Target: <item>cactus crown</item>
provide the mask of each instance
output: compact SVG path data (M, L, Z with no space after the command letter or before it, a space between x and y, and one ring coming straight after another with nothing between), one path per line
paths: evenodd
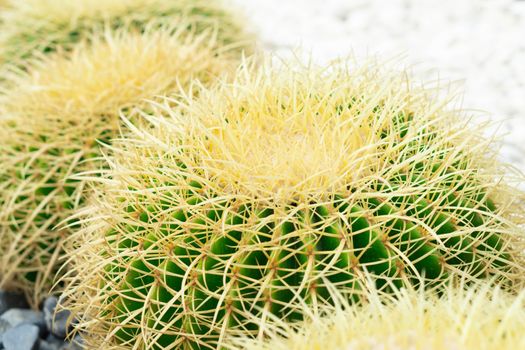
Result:
M119 109L129 107L139 101L171 90L178 85L187 87L192 78L198 78L206 84L234 62L234 55L226 50L221 54L216 47L216 36L211 32L196 34L191 31L192 22L180 21L159 28L159 22L154 20L145 26L142 33L130 28L122 28L116 31L106 31L103 36L94 36L91 40L80 43L70 55L59 54L46 57L34 62L33 71L28 73L15 70L5 77L9 85L17 86L16 90L10 89L1 97L2 107L10 114L16 113L26 115L30 115L34 118L47 119L54 115L60 115L62 119L75 120L85 122L86 116L99 115L118 115Z
M182 160L189 170L181 170L195 173L220 195L246 195L263 200L288 205L291 198L300 198L304 201L308 196L324 196L328 193L345 194L369 182L381 172L393 172L408 164L391 164L396 157L413 157L417 146L425 144L431 135L428 130L430 123L445 125L450 113L431 109L423 91L408 94L408 90L393 91L403 85L402 76L379 79L376 72L362 70L357 72L339 71L349 81L344 81L335 74L320 68L286 74L269 69L256 72L241 71L233 87L224 86L218 91L203 94L203 98L189 106L189 116L176 119L181 126L176 137L182 147L189 147L188 159ZM445 148L460 136L451 131L450 137L437 140L436 149ZM416 112L420 118L412 118Z
M153 105L147 117L156 128L145 130L131 126L135 135L117 144L109 161L111 166L86 227L73 240L96 242L78 247L72 253L82 280L72 280L74 300L82 306L90 305L87 315L101 321L87 333L94 334L93 342L132 344L140 348L218 348L227 332L259 333L254 317L264 319L270 314L290 320L303 317L294 304L300 299L313 306L334 301L328 285L333 285L350 300L360 300L366 275L371 274L381 291L421 282L438 289L452 272L472 281L489 276L502 283L511 283L523 273L517 239L523 232L518 228L512 191L499 183L501 176L494 160L487 158L489 144L455 111L450 111L427 90L408 84L405 75L385 72L374 64L353 70L342 64L323 69L311 65L293 69L288 65L279 68L268 63L257 69L248 63L239 68L235 81L199 91L198 97L179 102ZM86 263L97 267L87 278L84 272Z
M82 203L85 187L83 182L71 178L75 173L98 169L101 165L99 142L108 143L118 132L120 126L119 111L143 104L144 100L162 94L176 93L188 88L191 79L199 79L205 84L210 83L215 77L236 65L235 55L230 51L216 48L216 34L208 32L191 33L192 22L180 22L160 27L154 20L141 33L123 28L79 45L70 55L57 54L42 58L30 72L14 71L7 77L10 85L16 85L17 89L9 89L1 99L0 136L0 162L3 166L0 170L0 285L24 289L36 305L41 297L50 290L62 251L62 237L69 233L69 229L56 227Z
M133 27L140 30L154 18L168 25L178 18L192 19L198 32L214 27L218 34L218 42L223 45L231 44L238 47L248 43L246 34L235 15L225 8L220 0L78 0L74 1L52 0L30 0L24 1L10 0L8 7L0 13L1 28L0 33L0 63L16 63L20 60L30 59L39 53L47 54L56 50L69 51L78 43L106 29L115 30L122 27Z

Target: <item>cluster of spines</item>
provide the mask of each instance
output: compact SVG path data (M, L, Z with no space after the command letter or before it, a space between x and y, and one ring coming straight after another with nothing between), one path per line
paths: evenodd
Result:
M525 341L521 335L521 330L525 325L525 294L522 290L516 294L508 293L488 282L466 285L464 280L452 280L440 294L412 288L397 289L390 295L385 295L372 288L366 292L367 303L350 305L341 298L335 307L324 307L317 309L305 306L299 306L307 317L306 321L291 324L275 318L273 324L262 324L265 329L264 336L255 339L244 336L230 339L225 349L259 350L282 350L289 349L302 350L345 349L349 348L357 350L375 348L402 349L408 348L433 350L453 348L469 350L486 349L515 349L525 346Z

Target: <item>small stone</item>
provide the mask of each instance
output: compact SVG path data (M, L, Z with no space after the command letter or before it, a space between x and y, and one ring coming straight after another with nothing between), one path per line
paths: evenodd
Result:
M38 345L39 329L37 326L30 324L21 324L17 326L8 330L2 337L3 345L6 350L38 350Z
M48 334L48 335L45 339L46 342L51 343L62 345L64 342L64 340L57 337L52 334Z
M29 306L26 300L24 295L19 293L14 292L0 291L0 315L1 315L8 310L14 308L28 308Z
M45 335L47 331L43 313L39 311L35 311L27 309L20 309L14 308L8 310L0 316L0 320L6 321L13 327L23 324L28 324L38 326L39 330L41 336Z
M60 350L60 348L64 345L64 341L63 340L58 338L51 334L49 334L46 338L45 340L41 340L40 342L40 346L39 350Z
M0 349L2 349L2 337L5 332L12 328L13 328L10 323L2 319L0 319Z
M52 334L60 338L65 338L69 331L70 327L69 328L70 323L71 313L69 310L56 310L58 303L58 298L52 296L47 298L44 302L43 310L44 314L45 321L48 329Z
M65 344L59 349L62 350L83 350L84 348L83 344L83 340L81 336L77 334L70 343Z
M62 342L58 343L53 342L49 342L46 340L42 340L40 341L39 350L60 350L62 345L63 345Z

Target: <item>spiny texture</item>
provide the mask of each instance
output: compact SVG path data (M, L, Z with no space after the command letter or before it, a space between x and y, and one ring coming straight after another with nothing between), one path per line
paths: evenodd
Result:
M11 84L18 87L8 91L1 101L0 134L0 250L0 288L10 287L25 290L35 305L51 286L58 266L57 260L62 254L62 239L75 227L65 228L74 221L63 222L61 228L57 226L83 202L84 182L71 179L73 174L99 168L101 164L99 143L108 143L117 133L120 124L119 115L120 109L128 109L144 104L143 99L152 98L160 94L173 93L187 89L192 79L200 79L203 84L211 83L218 75L237 65L235 55L227 51L220 54L214 35L203 33L195 36L187 31L191 23L162 28L153 22L151 28L142 33L125 30L109 33L104 37L78 47L70 56L54 55L39 62L31 73L19 73L10 77Z
M267 332L267 340L240 339L232 342L231 349L258 350L360 350L379 349L400 350L404 349L423 350L490 350L494 349L509 350L525 348L525 338L522 333L525 328L525 290L516 295L507 294L500 289L494 289L491 284L480 284L466 288L449 287L441 296L416 290L402 290L395 293L396 298L386 299L375 293L369 293L367 305L339 307L334 309L316 310L304 310L309 316L307 323L290 325L282 323Z
M452 272L471 282L487 277L510 286L524 274L521 252L523 210L518 205L518 192L503 185L499 165L492 157L489 145L458 111L445 109L445 103L433 98L436 92L410 85L405 74L386 71L373 64L351 69L342 63L325 69L284 64L280 68L267 63L260 69L247 63L240 68L233 83L220 84L180 103L176 108L156 104L147 118L156 128L147 131L132 127L134 135L114 145L110 166L83 228L72 237L71 242L85 242L71 251L79 278L70 280L72 308L85 314L79 328L87 331L89 344L138 349L219 349L226 334L258 334L257 319L264 320L271 314L286 321L303 318L295 304L300 300L314 306L333 302L329 284L350 300L358 301L369 273L381 292L423 281L429 289L441 288Z
M18 63L39 54L47 54L56 50L69 51L78 43L106 29L116 29L130 26L140 30L154 18L168 25L181 18L190 18L196 25L197 32L212 27L218 31L218 41L223 45L231 44L236 45L247 38L235 15L226 10L221 0L58 0L8 0L8 7L0 13L0 63Z

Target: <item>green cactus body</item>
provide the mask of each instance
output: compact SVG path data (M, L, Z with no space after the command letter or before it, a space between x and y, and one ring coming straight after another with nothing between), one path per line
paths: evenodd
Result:
M154 348L162 349L180 340L179 332L190 334L188 348L214 347L213 334L218 335L223 327L258 331L252 315L264 310L287 320L298 319L292 301L304 300L308 304L331 302L328 284L346 292L348 297L358 297L363 283L359 277L365 269L377 278L379 288L388 288L387 282L398 288L410 281L419 281L418 274L427 278L429 285L445 280L454 269L465 272L473 278L488 277L494 270L507 271L509 256L502 252L500 240L493 241L491 233L480 233L470 239L455 234L459 229L444 212L434 214L428 201L409 197L355 201L348 195L339 200L326 200L327 204L301 209L291 206L286 214L291 216L288 222L275 217L271 209L243 209L238 211L221 203L192 215L191 210L175 212L172 219L150 211L135 211L142 223L154 226L162 221L158 235L148 228L138 231L134 225L131 232L122 231L122 237L133 236L140 232L141 241L118 243L123 250L139 249L138 257L126 259L129 269L121 270L125 282L117 286L122 293L114 302L114 321L139 325L143 318L149 320L148 327L159 332ZM438 235L443 247L425 233L420 225L399 218L399 211L410 206L406 214L420 220ZM122 327L116 334L117 341L135 343L140 327ZM213 199L203 193L199 204ZM150 313L143 315L146 299L150 306ZM483 248L484 254L474 252L474 244ZM128 315L141 311L131 323ZM171 252L165 251L167 244L174 247ZM461 209L472 215L471 207ZM223 226L220 234L212 228ZM494 213L487 211L483 216L487 218ZM158 210L170 211L168 205ZM166 243L166 237L177 237Z
M93 147L88 150L69 141L69 137L55 133L53 142L41 137L37 144L33 133L24 132L12 125L5 132L17 130L4 139L5 143L1 146L4 168L1 172L4 186L0 191L1 196L0 201L2 224L0 228L0 236L3 240L0 250L3 259L0 277L0 285L10 288L26 290L49 290L60 267L59 259L62 252L62 245L67 233L80 227L77 219L66 219L75 209L84 204L84 184L80 181L69 178L75 169L101 168L102 164L99 151L95 148L99 142L106 143L107 125L91 129L95 141ZM13 136L17 136L16 143L9 142ZM32 146L18 146L26 142ZM117 126L114 124L112 132L116 132ZM92 159L95 154L99 159Z
M108 334L104 342L148 349L219 349L228 335L256 336L273 316L286 322L303 318L299 304L312 307L334 303L336 294L358 303L366 291L370 275L381 293L423 283L428 288L440 289L455 274L474 281L489 277L510 286L524 270L516 264L520 258L514 237L522 233L507 211L512 200L494 181L498 175L482 165L482 146L473 130L464 127L456 116L435 108L421 90L399 93L403 78L394 75L384 79L365 68L355 71L332 65L330 72L302 67L294 71L265 66L256 70L247 64L240 69L234 85L221 84L213 89L200 91L198 98L188 100L182 110L171 109L169 119L160 114L155 119L156 130L121 143L116 148L108 176L113 182L100 190L91 222L106 221L105 225L87 226L81 232L104 243L96 247L79 247L72 253L82 261L99 261L102 270L96 269L71 292L80 311L91 299L99 302L86 311L86 324L79 326L88 333ZM101 320L96 329L89 329L91 317ZM498 206L490 199L495 191L500 191ZM79 263L75 268L80 272L85 266Z

